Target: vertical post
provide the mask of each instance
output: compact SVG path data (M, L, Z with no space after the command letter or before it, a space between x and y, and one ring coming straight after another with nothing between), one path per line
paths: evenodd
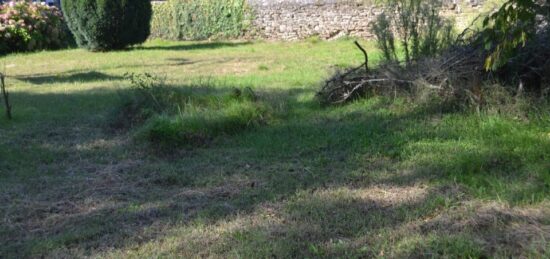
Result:
M11 106L9 102L9 95L6 89L5 82L5 77L3 73L0 73L0 86L4 101L6 110L6 115L9 120L13 119L12 118L11 110Z

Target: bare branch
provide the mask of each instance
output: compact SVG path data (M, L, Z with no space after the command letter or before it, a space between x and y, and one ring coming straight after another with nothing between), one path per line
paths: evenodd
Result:
M369 69L368 65L369 59L368 55L366 51L358 42L359 41L354 41L355 45L361 50L364 55L365 59L365 63L364 63L366 75L367 74L369 73Z

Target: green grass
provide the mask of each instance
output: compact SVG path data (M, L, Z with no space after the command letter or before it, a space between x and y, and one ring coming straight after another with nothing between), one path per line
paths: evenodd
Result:
M7 56L0 60L6 68L8 87L12 94L14 121L0 120L0 257L208 257L448 257L546 257L550 255L550 114L547 108L517 113L480 112L444 112L434 103L412 104L405 100L376 97L337 107L322 108L313 97L323 80L338 68L358 65L364 57L349 40L327 42L310 40L296 43L189 42L181 43L154 41L134 50L106 53L90 53L79 49ZM126 73L149 73L165 78L165 85L190 97L180 104L180 109L124 129L112 129L113 114L128 97L130 83L123 78ZM140 132L154 126L159 122L160 136L185 132L208 134L211 140L203 146L186 145L160 153L141 138ZM258 97L255 101L234 99L232 91L251 88ZM365 43L374 62L379 58L370 43ZM254 127L242 126L261 117Z

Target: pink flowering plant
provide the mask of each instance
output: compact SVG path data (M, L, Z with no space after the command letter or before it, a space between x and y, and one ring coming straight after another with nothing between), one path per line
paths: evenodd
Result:
M4 54L12 52L19 52L46 49L56 49L66 46L69 38L68 32L62 14L58 8L48 6L40 3L36 3L29 1L20 0L13 1L0 5L0 54Z

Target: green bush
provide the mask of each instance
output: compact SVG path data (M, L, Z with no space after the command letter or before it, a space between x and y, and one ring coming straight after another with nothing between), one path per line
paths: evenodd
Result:
M153 5L153 16L151 26L152 30L151 37L175 40L198 40L212 38L234 38L242 35L248 26L251 19L251 12L245 0L227 0L223 1L215 0L170 0L166 3Z
M0 5L0 54L5 54L15 52L31 51L45 49L54 49L67 47L70 37L61 13L57 8L25 1L17 1Z
M376 37L378 46L383 52L385 59L392 61L397 61L398 57L396 45L402 47L404 58L407 63L419 58L433 56L445 49L452 43L454 26L452 22L440 15L440 12L442 4L441 0L392 0L385 3L385 11L378 16L376 20L372 23L371 28ZM398 41L399 45L394 41Z
M129 46L142 43L147 39L150 33L150 23L152 12L150 0L64 0L62 3L64 13L69 26L75 37L77 44L82 47L95 51L105 51L110 50L123 49Z
M487 49L491 52L486 59L485 68L488 70L496 70L506 65L514 59L525 57L528 60L533 59L532 55L539 56L546 62L548 50L547 45L550 28L548 24L550 21L550 1L512 0L507 0L500 8L500 9L484 19L482 32L483 42ZM532 65L521 64L521 69L534 66ZM537 40L541 40L543 44L538 44ZM529 47L534 48L529 51ZM534 46L530 45L534 42Z

